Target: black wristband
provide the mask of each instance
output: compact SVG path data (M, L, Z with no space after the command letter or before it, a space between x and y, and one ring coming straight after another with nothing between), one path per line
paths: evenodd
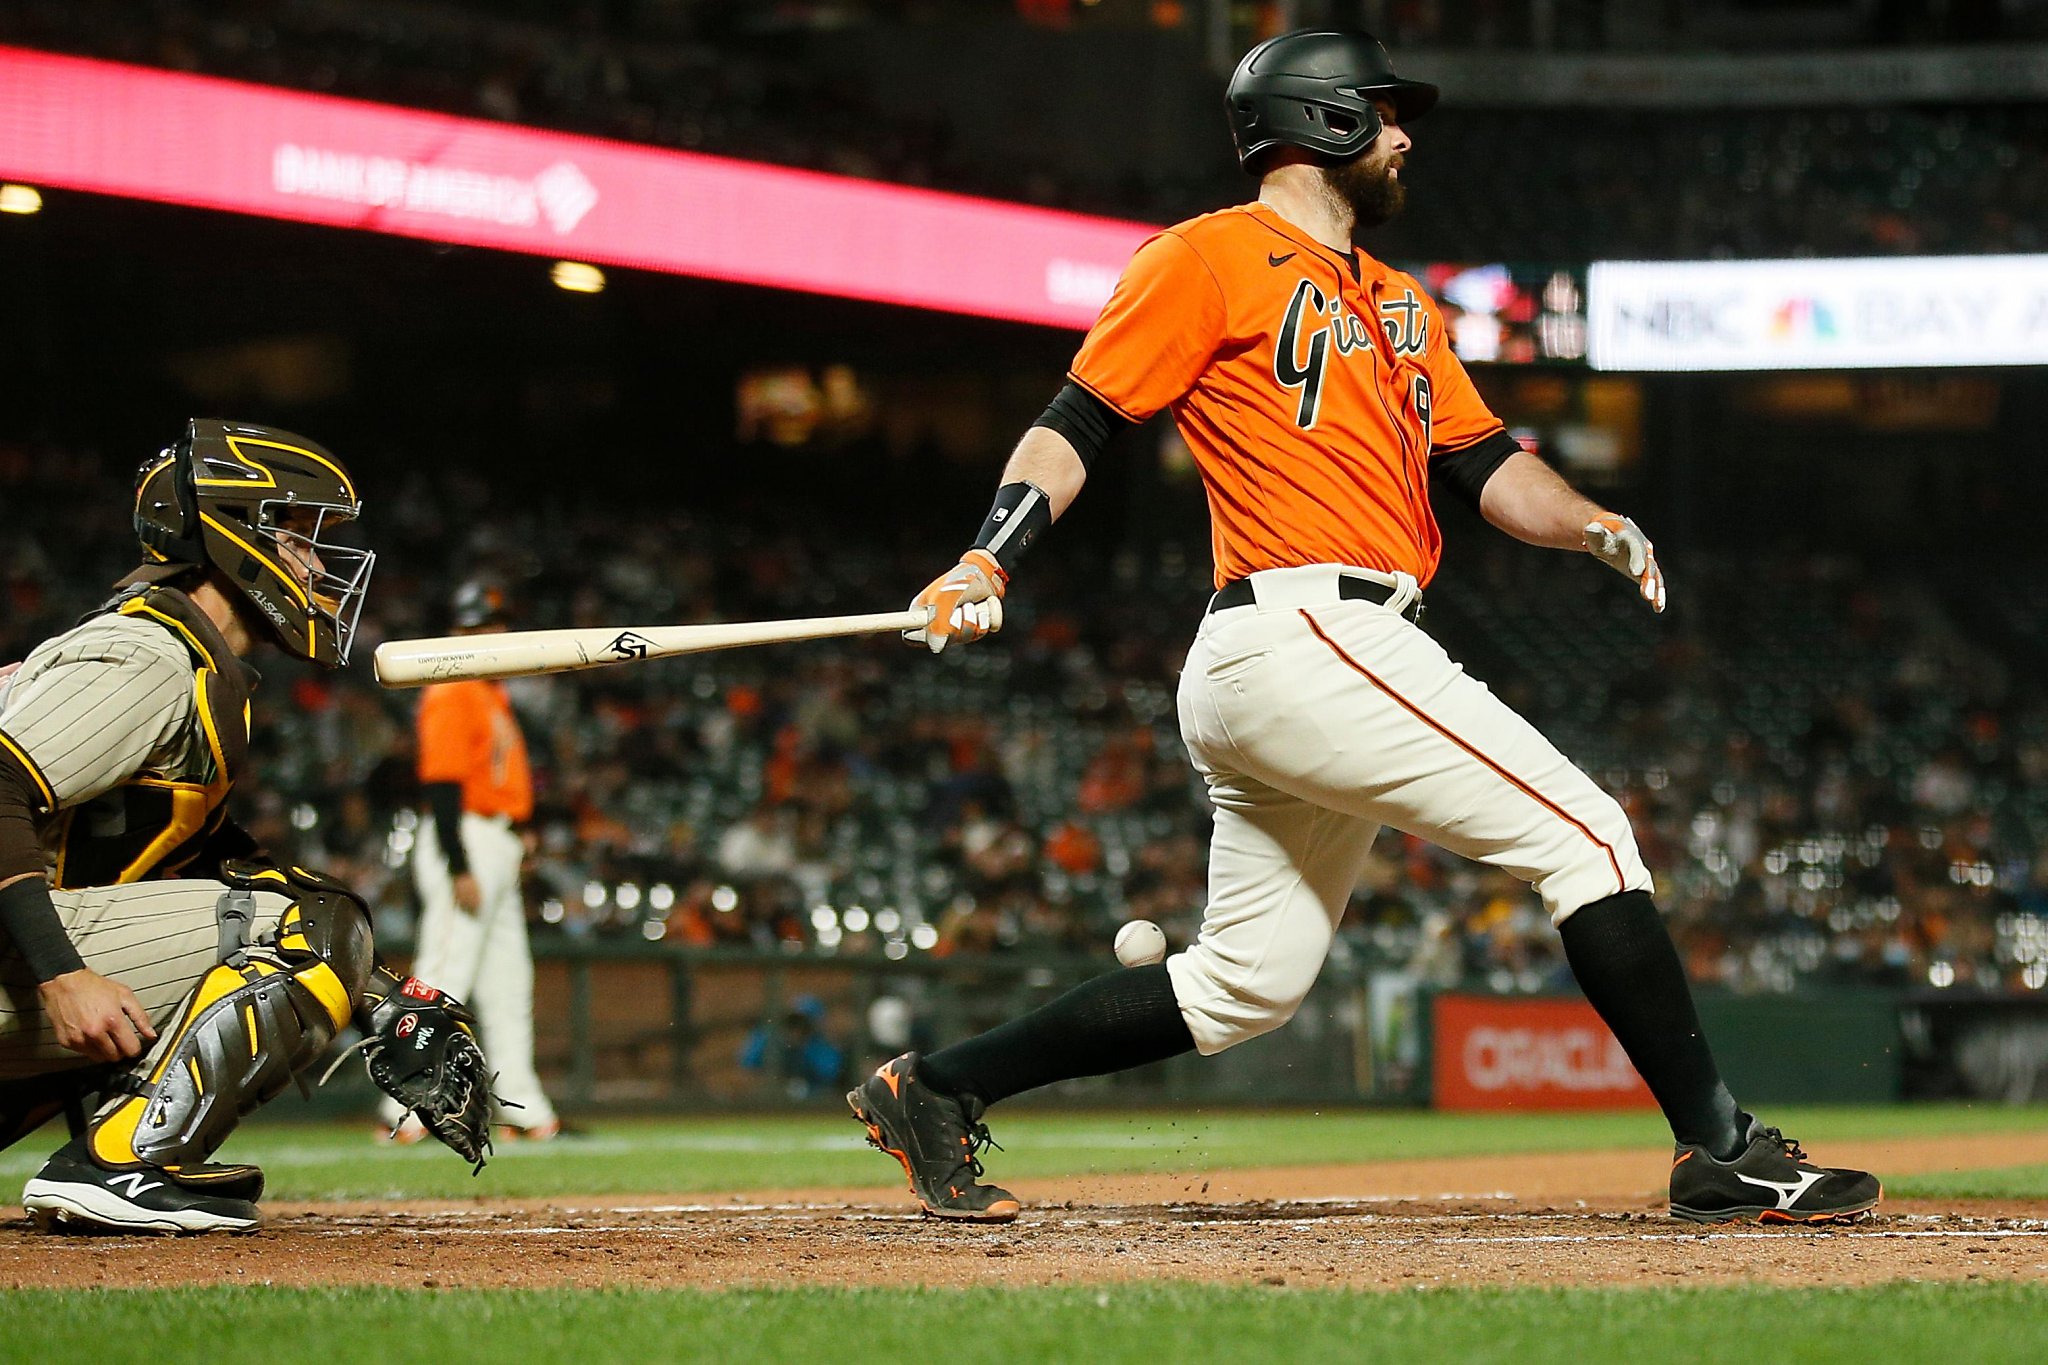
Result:
M435 833L451 877L469 872L465 849L461 839L462 789L460 783L425 783L423 788L435 825Z
M1012 572L1024 553L1053 519L1049 496L1029 482L1019 481L1002 485L998 490L991 511L973 545L995 559L1006 575Z
M49 886L42 876L27 876L0 888L0 929L17 948L39 984L86 967L65 930L51 898Z

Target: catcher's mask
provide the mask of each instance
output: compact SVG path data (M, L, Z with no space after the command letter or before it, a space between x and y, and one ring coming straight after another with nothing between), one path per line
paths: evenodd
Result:
M308 439L274 428L193 418L180 441L145 464L138 475L134 522L148 561L125 581L151 581L197 566L214 568L238 591L286 651L330 668L346 664L376 553L332 540L334 528L359 516L361 504L347 471L328 451Z

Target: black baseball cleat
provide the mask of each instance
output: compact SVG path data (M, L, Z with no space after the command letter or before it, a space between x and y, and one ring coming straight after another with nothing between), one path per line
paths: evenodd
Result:
M68 1226L126 1232L246 1231L256 1228L261 1218L252 1199L230 1196L228 1189L251 1189L250 1172L254 1172L253 1187L260 1194L262 1174L251 1167L204 1166L198 1171L227 1173L210 1190L159 1167L142 1167L125 1171L110 1171L91 1160L81 1136L61 1147L25 1185L22 1202L38 1226L46 1230Z
M974 1097L953 1097L934 1090L916 1077L917 1053L907 1053L887 1063L846 1097L855 1118L867 1128L870 1144L899 1160L907 1175L910 1189L930 1216L955 1220L1007 1222L1016 1218L1022 1205L1006 1190L977 1182L983 1171L977 1152L993 1143L987 1127L980 1122L982 1106Z
M1718 1160L1704 1147L1679 1144L1671 1174L1670 1211L1674 1218L1701 1223L1744 1222L1817 1224L1853 1221L1874 1208L1881 1198L1880 1182L1871 1174L1855 1170L1817 1167L1809 1162L1797 1142L1751 1118L1746 1148L1729 1161Z

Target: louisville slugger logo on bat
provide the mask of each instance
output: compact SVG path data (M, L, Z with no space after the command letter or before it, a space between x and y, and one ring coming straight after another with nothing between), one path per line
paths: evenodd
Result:
M653 642L629 629L621 633L606 644L605 649L613 658L623 661L646 659Z
M915 608L907 611L780 621L672 626L578 628L388 641L378 647L375 656L376 675L384 686L403 687L467 678L504 678L571 671L744 646L913 630L929 623L929 609Z

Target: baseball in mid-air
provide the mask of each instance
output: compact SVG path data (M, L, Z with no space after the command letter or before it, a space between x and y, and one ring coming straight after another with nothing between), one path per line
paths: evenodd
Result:
M1120 963L1127 967L1145 966L1161 962L1166 955L1167 943L1164 933L1156 924L1148 920L1134 920L1125 923L1118 931L1114 940L1114 952Z

